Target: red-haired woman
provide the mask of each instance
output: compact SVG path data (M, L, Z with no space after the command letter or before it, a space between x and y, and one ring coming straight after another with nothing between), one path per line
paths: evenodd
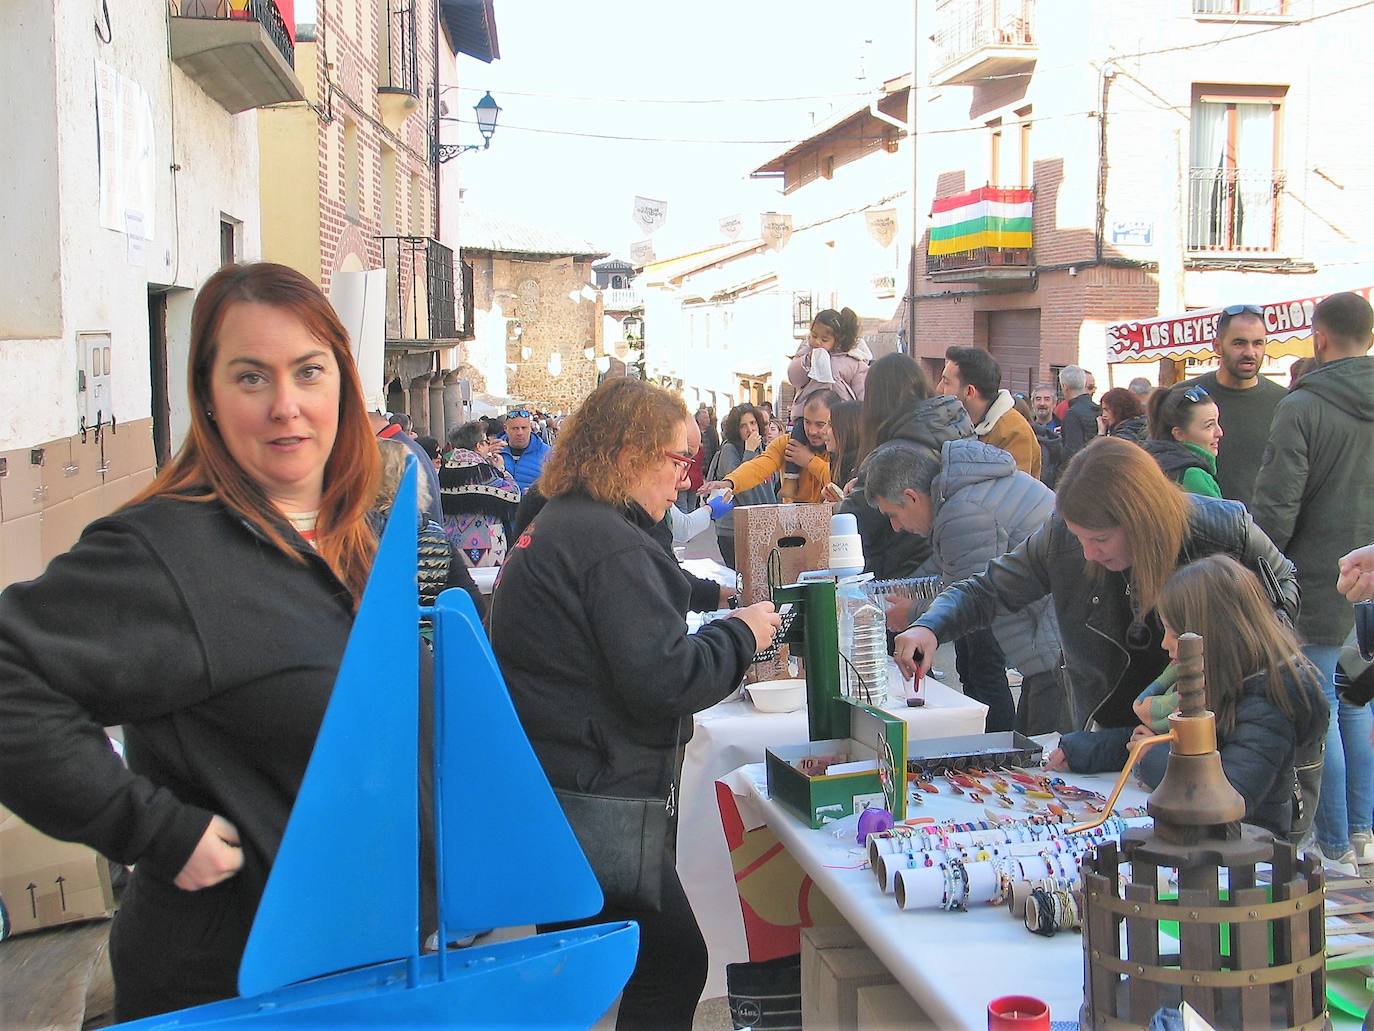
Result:
M179 453L143 493L117 512L88 525L77 544L34 581L13 585L0 598L0 800L39 829L136 867L110 935L118 1017L127 1020L234 995L240 956L333 686L377 543L365 517L376 495L379 463L345 329L316 285L284 265L227 265L204 283L193 309L189 367L190 431ZM124 725L128 767L112 752L102 727Z

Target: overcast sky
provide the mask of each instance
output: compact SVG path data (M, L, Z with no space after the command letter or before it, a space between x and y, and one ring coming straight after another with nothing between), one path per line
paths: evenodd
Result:
M721 242L718 218L740 212L745 236L757 233L757 214L772 207L778 184L748 181L749 170L787 147L787 143L675 143L581 137L528 130L552 130L615 137L661 137L713 141L792 141L805 137L813 117L822 122L838 108L856 109L866 101L855 95L910 68L912 0L698 0L693 4L632 0L616 11L558 0L494 0L501 58L491 64L460 57L460 91L445 96L449 114L471 121L473 104L489 89L503 110L490 150L461 156L467 205L581 236L621 256L640 235L630 216L635 194L668 201L666 225L652 237L658 257ZM447 125L443 138L480 141L474 125ZM726 103L649 103L653 100L722 100ZM781 97L822 98L774 102L748 102ZM869 79L859 82L861 56Z

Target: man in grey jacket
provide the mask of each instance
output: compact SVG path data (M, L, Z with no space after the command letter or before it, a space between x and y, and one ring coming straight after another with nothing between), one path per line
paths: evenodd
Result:
M1253 520L1296 565L1303 599L1296 624L1307 655L1321 670L1331 714L1320 796L1315 823L1317 842L1329 859L1344 859L1352 844L1359 863L1374 862L1374 838L1370 832L1374 795L1374 758L1369 749L1370 708L1337 701L1332 681L1342 644L1354 623L1351 604L1336 588L1342 556L1374 538L1374 357L1369 356L1374 314L1366 298L1347 292L1328 296L1315 307L1312 320L1316 368L1304 376L1277 405L1254 491Z
M947 584L983 571L988 563L1022 542L1051 516L1054 506L1054 493L1037 479L1019 470L1009 453L971 438L945 442L938 457L929 450L898 441L876 452L868 464L866 491L869 502L890 519L894 531L921 534L930 537L940 576ZM1023 733L1037 734L1068 729L1062 686L1057 677L1061 651L1057 619L1048 596L1016 612L999 612L991 627L1002 650L1024 679L1014 727Z

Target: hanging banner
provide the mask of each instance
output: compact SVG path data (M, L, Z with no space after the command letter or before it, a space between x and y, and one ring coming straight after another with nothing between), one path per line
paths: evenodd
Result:
M729 241L734 242L739 236L742 230L742 218L740 214L734 214L719 219L719 227L722 234Z
M761 214L761 235L767 248L776 252L782 250L787 244L792 234L792 216L788 214L772 212Z
M640 266L654 262L655 256L651 241L646 239L632 244L630 248L630 260L633 265Z
M869 209L865 211L866 222L869 234L883 249L890 246L896 238L898 226L897 217L897 212L895 208L884 208L882 209Z
M634 200L632 215L635 224L643 233L651 235L663 226L666 220L666 201L636 196Z
M1189 312L1183 315L1117 323L1106 326L1108 363L1154 362L1162 358L1181 359L1204 359L1212 356L1219 308ZM1265 355L1270 358L1313 355L1311 315L1317 303L1327 295L1318 296L1261 305L1263 323L1269 340ZM1368 299L1374 297L1374 285L1352 291Z

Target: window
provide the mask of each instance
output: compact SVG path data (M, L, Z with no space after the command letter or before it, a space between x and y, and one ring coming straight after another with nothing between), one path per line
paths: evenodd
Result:
M1017 186L1026 187L1033 185L1033 162L1031 154L1031 107L1028 106L1014 111L1020 123L1019 128L1019 146L1018 177Z
M398 207L397 186L397 161L395 149L383 144L381 148L381 234L387 236L397 235L397 211Z
M238 261L241 255L240 232L241 222L222 213L220 221L220 256L221 266L232 264Z
M987 123L990 133L989 159L987 183L992 186L1002 185L1001 170L1003 134L1002 121L999 117Z
M1192 0L1193 12L1200 15L1276 16L1287 15L1286 0Z
M421 178L417 173L412 172L410 176L410 231L411 235L419 236L426 235L425 230L426 226L425 221L426 207Z
M346 215L353 222L359 221L361 188L361 160L357 125L351 121L344 124L343 143L344 198Z
M1277 159L1280 152L1279 120L1283 91L1265 87L1206 87L1194 88L1190 151L1188 249L1195 251L1271 252L1278 247L1279 210L1278 201L1285 180Z

